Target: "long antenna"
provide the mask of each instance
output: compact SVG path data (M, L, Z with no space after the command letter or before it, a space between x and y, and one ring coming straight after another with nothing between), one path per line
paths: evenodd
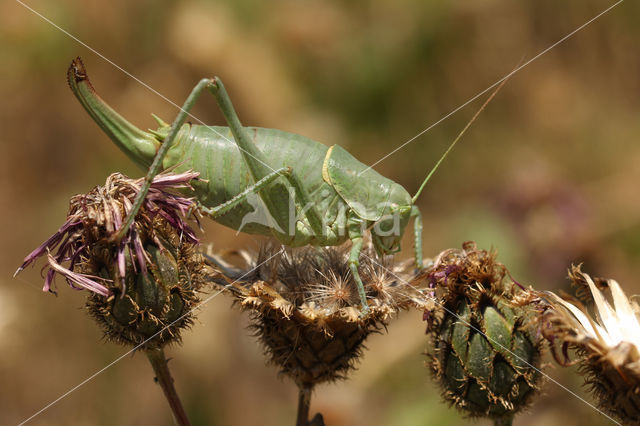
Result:
M412 199L412 203L414 204L420 195L423 189L432 176L449 153L467 130L503 86L507 82L508 78L505 78L498 86L487 99L480 108L466 125L455 139L449 146L445 152L440 158L424 180L419 189Z

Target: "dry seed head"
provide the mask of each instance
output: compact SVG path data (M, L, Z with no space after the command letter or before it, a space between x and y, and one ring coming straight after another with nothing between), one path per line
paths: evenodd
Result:
M370 312L362 317L355 285L348 264L348 246L319 249L312 247L291 250L269 247L262 249L247 271L238 271L234 274L227 273L227 278L222 284L245 275L242 282L236 284L230 290L242 308L251 312L253 329L264 346L270 362L279 366L280 370L302 387L311 387L319 383L344 378L353 367L362 353L364 341L370 333L382 330L392 316L400 310L415 307L425 309L425 297L418 288L424 282L424 275L418 275L405 265L393 266L389 259L379 260L371 247L364 249L360 259L360 272L369 301ZM253 265L260 265L254 270Z
M198 300L196 292L204 280L204 261L195 249L198 242L193 231L182 217L193 204L192 200L165 190L190 188L189 181L197 177L197 173L188 172L180 174L165 173L156 177L133 224L121 242L114 242L113 238L122 225L142 184L142 179L132 180L118 173L109 176L104 186L94 188L90 193L72 196L67 220L60 230L29 255L18 272L47 252L48 262L44 290L53 292L52 286L55 275L62 275L72 287L90 289L86 307L102 328L108 340L136 346L145 342L145 347L158 347L170 342L179 341L179 330L192 323L191 311Z
M592 279L589 275L582 273L580 266L572 266L569 271L569 277L583 301L593 306L594 317L581 302L568 296L560 297L551 292L547 292L548 305L544 315L545 325L543 329L546 338L550 341L554 357L559 364L565 365L579 364L579 372L585 376L585 384L589 387L595 398L600 409L620 419L625 424L640 424L640 308L628 299L617 282L613 280ZM576 360L572 361L569 354L569 349L574 349L577 354ZM609 294L613 304L607 301ZM557 353L560 346L561 354Z
M325 281L308 285L308 292L307 303L325 307L330 313L357 303L358 299L357 293L346 277L336 276L334 271L330 270L328 276L324 276Z
M429 272L430 283L441 296L441 303L426 315L429 320L427 330L432 342L432 348L429 354L431 368L434 378L441 386L445 400L470 416L486 416L494 418L510 418L529 403L539 387L541 377L539 370L542 345L539 335L538 308L539 299L536 293L522 289L505 279L508 274L507 269L495 260L495 253L477 249L474 243L464 243L462 250L454 249L446 250L438 256Z

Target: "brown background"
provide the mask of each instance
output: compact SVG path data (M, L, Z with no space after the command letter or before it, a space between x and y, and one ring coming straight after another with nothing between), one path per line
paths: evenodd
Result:
M292 1L62 1L29 1L31 6L179 105L199 78L216 74L223 78L245 124L284 129L347 148L364 163L372 163L612 4L604 1L550 1L423 2L419 0L354 2ZM424 251L431 255L469 239L496 250L518 280L542 290L567 288L566 269L571 262L584 262L587 273L616 278L629 293L640 292L640 200L637 189L640 176L640 34L638 2L625 2L515 75L481 116L429 184L418 204L424 215ZM3 424L17 424L125 352L122 347L101 342L98 329L82 310L84 294L59 285L59 298L42 292L37 266L13 280L11 276L23 257L63 223L69 197L103 183L108 174L118 170L133 177L142 175L85 114L65 85L65 70L73 56L82 55L98 92L126 117L142 127L153 127L151 111L170 121L176 109L14 1L0 3L0 121L0 224L0 418ZM278 425L294 423L296 395L294 384L278 378L274 367L265 367L261 350L246 330L247 316L230 309L230 299L220 295L201 309L200 323L184 336L184 346L168 349L177 384L194 424L229 425ZM323 411L328 425L444 425L469 423L442 402L423 365L426 345L421 312L406 313L390 325L388 335L373 336L358 371L346 382L320 387L313 398L312 411ZM171 425L170 414L143 356L126 357L31 421L32 425ZM414 193L429 169L481 103L477 100L375 167ZM549 383L534 407L516 420L515 425L609 425L604 417L555 384ZM204 239L218 247L258 247L256 239L207 223ZM573 372L555 367L547 372L560 383L590 401ZM223 123L212 99L205 95L193 113L207 123ZM412 255L408 238L402 256Z

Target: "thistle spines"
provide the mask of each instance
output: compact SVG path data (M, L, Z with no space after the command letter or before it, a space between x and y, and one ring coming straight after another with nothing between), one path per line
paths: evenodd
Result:
M471 416L487 416L498 420L508 419L528 404L538 389L541 376L539 368L542 346L538 331L537 310L534 304L538 299L536 294L523 291L505 279L507 272L506 268L495 260L495 254L476 249L475 245L466 243L461 250L447 250L439 256L429 274L432 282L441 292L441 305L436 308L427 330L432 339L433 347L429 353L431 370L436 381L440 384L445 400Z

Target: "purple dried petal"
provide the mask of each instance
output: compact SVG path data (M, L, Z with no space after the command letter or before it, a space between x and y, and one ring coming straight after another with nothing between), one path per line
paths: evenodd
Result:
M180 231L181 237L186 236L189 241L195 244L197 244L199 241L193 230L189 227L187 223L178 216L169 212L164 210L160 210L159 213L173 228Z
M135 273L139 272L138 271L138 267L135 260L133 253L134 250L128 249L129 259ZM121 277L124 278L124 275Z
M82 254L82 251L85 247L80 239L81 235L79 232L75 231L72 233L68 233L67 237L61 242L57 251L56 256L57 261L59 262L73 259Z
M110 213L110 204L108 199L104 198L103 197L102 201L104 216L106 221L105 226L107 232L111 234L115 231L113 222L110 220L112 216Z
M146 254L143 247L142 242L137 232L132 227L133 241L136 253L136 257L141 270L145 274L147 274L146 258Z
M70 264L69 269L73 270L74 267L76 263L86 248L88 246L85 244L86 245L81 245L79 248L75 249L73 255L69 258Z
M53 281L55 274L55 270L51 269L49 269L46 276L43 288L44 293L45 292L50 292L56 295L58 293L52 290L51 289L51 285Z
M125 197L121 200L123 203L124 211L125 215L128 215L131 210L132 206L132 204L131 200L128 199L130 198Z
M125 245L124 242L121 242L118 247L117 254L118 273L120 278L124 278L126 271L126 266L124 253L125 249Z
M64 223L60 229L46 240L46 241L24 258L22 265L18 268L14 274L14 277L18 275L22 270L36 259L44 254L49 249L55 248L69 230L73 227L81 223L81 221L75 221L76 217L71 217Z
M165 246L164 245L156 235L153 235L152 240L153 238L154 243L159 247L162 252L165 252L166 250Z
M54 258L48 253L48 261L51 268L50 272L53 271L62 275L67 279L88 290L106 297L111 295L111 291L105 286L91 278L96 278L101 279L98 277L77 273L76 273L65 268L56 262Z
M171 226L177 229L182 229L182 224L179 219L173 214L165 210L159 210L158 214L166 220L168 221Z
M75 291L83 290L83 287L77 286L70 278L66 277L65 276L65 280L72 290L77 290Z
M108 178L105 186L97 188L89 194L74 196L71 201L71 212L63 226L45 242L26 257L20 268L16 271L16 275L39 257L48 253L49 264L42 269L48 269L43 290L53 292L52 287L56 273L60 273L73 288L85 288L97 293L105 295L109 292L108 288L91 278L100 278L73 272L74 268L83 256L88 256L90 245L97 239L108 238L122 228L125 216L131 211L133 200L139 192L144 180L131 180L119 174L113 174ZM132 266L136 272L142 271L146 274L148 258L137 230L152 226L154 220L158 215L179 233L180 239L196 244L198 240L194 232L187 222L185 217L195 205L194 199L166 192L165 189L193 189L189 181L198 177L198 173L190 171L178 174L166 173L158 175L153 181L149 193L142 202L145 213L136 218L137 222L124 237L117 247L115 259L118 275L122 278L123 285L127 267L125 251L128 247ZM157 245L162 246L152 232L151 237L155 239ZM63 262L69 262L68 267L61 266ZM198 217L194 215L194 218L200 227ZM49 253L57 247L54 255Z
M512 278L513 283L514 283L522 290L526 290L524 286L514 279Z
M111 227L110 233L113 233L120 228L121 224L121 220L120 211L119 207L117 203L114 199L110 199L110 207L108 211L110 214L106 215L108 219L107 222Z
M152 186L157 187L164 187L175 188L179 187L192 186L188 183L193 179L199 178L199 172L188 171L178 174L160 174L155 177L152 182Z
M115 226L115 229L120 229L120 228L122 225L122 218L119 209L114 209L114 213L113 217Z

